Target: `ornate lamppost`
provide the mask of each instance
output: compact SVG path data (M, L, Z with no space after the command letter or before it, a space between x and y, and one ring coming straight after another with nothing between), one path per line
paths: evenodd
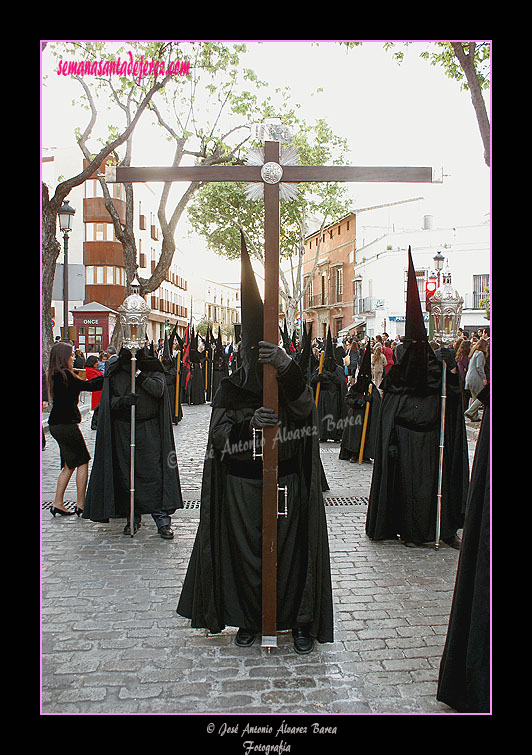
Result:
M150 310L144 299L140 294L140 284L136 276L131 284L132 292L118 309L122 333L122 346L131 352L131 393L135 393L136 363L136 352L142 347ZM134 403L131 407L130 452L130 532L132 538L135 534L134 517L135 467L135 406Z
M64 259L63 272L63 309L64 333L63 337L65 341L68 339L68 298L69 294L68 289L68 235L72 229L73 217L76 211L69 204L65 198L61 207L58 211L59 230L63 233Z
M463 299L451 283L451 275L448 266L443 274L443 283L431 298L430 316L432 320L434 339L440 344L440 349L449 348L456 340L460 323L463 304ZM441 404L439 460L435 548L439 548L441 525L441 511L443 468L445 418L447 391L447 365L442 353L442 383Z

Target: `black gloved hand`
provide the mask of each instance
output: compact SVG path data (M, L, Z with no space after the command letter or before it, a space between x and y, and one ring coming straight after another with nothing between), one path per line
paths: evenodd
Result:
M122 406L131 407L129 406L136 405L138 398L138 394L134 393L129 393L122 397L122 401L121 402Z
M252 429L261 430L267 427L274 427L278 421L278 416L273 409L262 407L255 411L249 425Z
M262 364L271 364L281 373L287 370L292 361L291 357L280 347L274 344L264 341L258 341L259 351L258 362Z

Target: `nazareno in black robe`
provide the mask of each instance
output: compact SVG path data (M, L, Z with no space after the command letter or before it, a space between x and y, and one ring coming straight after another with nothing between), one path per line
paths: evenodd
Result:
M402 540L417 543L434 541L436 532L437 494L439 461L442 365L427 344L415 343L408 346L400 363L392 366L381 385L384 393L378 423L376 449L366 522L366 533L372 540L394 539L399 535ZM442 493L441 540L452 538L463 524L469 481L468 449L458 376L447 369L447 392ZM418 388L408 376L409 368L414 372L418 369L423 377Z
M137 353L137 368L141 370L134 389L137 394L135 433L135 514L146 514L161 510L170 514L183 505L172 426L172 419L163 367L158 359L146 356L142 350ZM118 360L107 367L101 398L93 463L84 506L83 518L101 522L111 518L130 517L130 406L124 407L123 397L130 393L130 352L123 349Z
M347 391L347 386L343 368L338 365L331 364L323 367L321 377L317 369L313 374L310 381L315 396L318 383L321 382L321 386L318 401L319 436L321 441L332 440L336 442L341 441L346 413L345 398Z
M381 397L378 389L372 381L372 390L369 395L369 381L365 381L365 385L358 383L353 384L346 393L345 402L347 408L339 455L340 460L350 460L354 455L358 459L360 451L365 413L367 403L369 399L369 409L363 456L363 460L368 461L375 458L378 419L381 405Z
M250 420L255 410L261 406L261 395L239 386L241 368L238 372L222 380L213 404L202 482L200 522L176 612L192 620L192 627L209 629L212 633L222 632L226 625L245 628L259 634L261 630L262 461L252 459ZM293 362L286 374L279 375L279 486L288 485L288 517L278 518L277 628L283 630L302 625L320 642L333 642L333 608L327 528L321 485L316 411L310 387L306 385L298 366Z
M437 698L459 712L472 713L490 713L490 707L490 465L490 417L489 396L484 388L479 397L482 402L486 401L474 457L459 560L450 616L445 645L440 665Z

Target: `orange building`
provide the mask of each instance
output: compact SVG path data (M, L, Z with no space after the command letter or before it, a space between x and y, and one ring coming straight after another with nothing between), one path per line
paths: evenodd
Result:
M303 319L307 324L312 323L314 337L326 337L329 325L334 338L339 332L353 321L353 285L355 254L356 215L352 213L325 228L321 233L317 232L306 237L303 267L303 287L310 280L303 302ZM316 262L316 252L319 256Z

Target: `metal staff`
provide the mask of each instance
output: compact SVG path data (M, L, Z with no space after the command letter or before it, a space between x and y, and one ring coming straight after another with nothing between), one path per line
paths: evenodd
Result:
M130 406L131 414L130 443L130 536L134 537L134 511L135 481L135 424L136 408L134 403ZM131 393L135 393L136 363L135 349L131 349Z
M370 405L370 401L367 401L365 409L364 421L363 426L361 442L358 463L362 465L364 446L365 448L365 443L368 421ZM368 394L371 395L373 386L371 382L368 390Z
M447 365L443 358L442 375L441 415L440 425L439 467L437 502L436 529L435 546L436 551L439 547L440 541L442 500L443 465L444 449L445 416L446 406L446 373Z
M324 356L324 351L322 351L320 355L320 358L318 375L322 375ZM318 402L321 385L321 382L318 382L316 391L315 402L316 407L318 407Z

